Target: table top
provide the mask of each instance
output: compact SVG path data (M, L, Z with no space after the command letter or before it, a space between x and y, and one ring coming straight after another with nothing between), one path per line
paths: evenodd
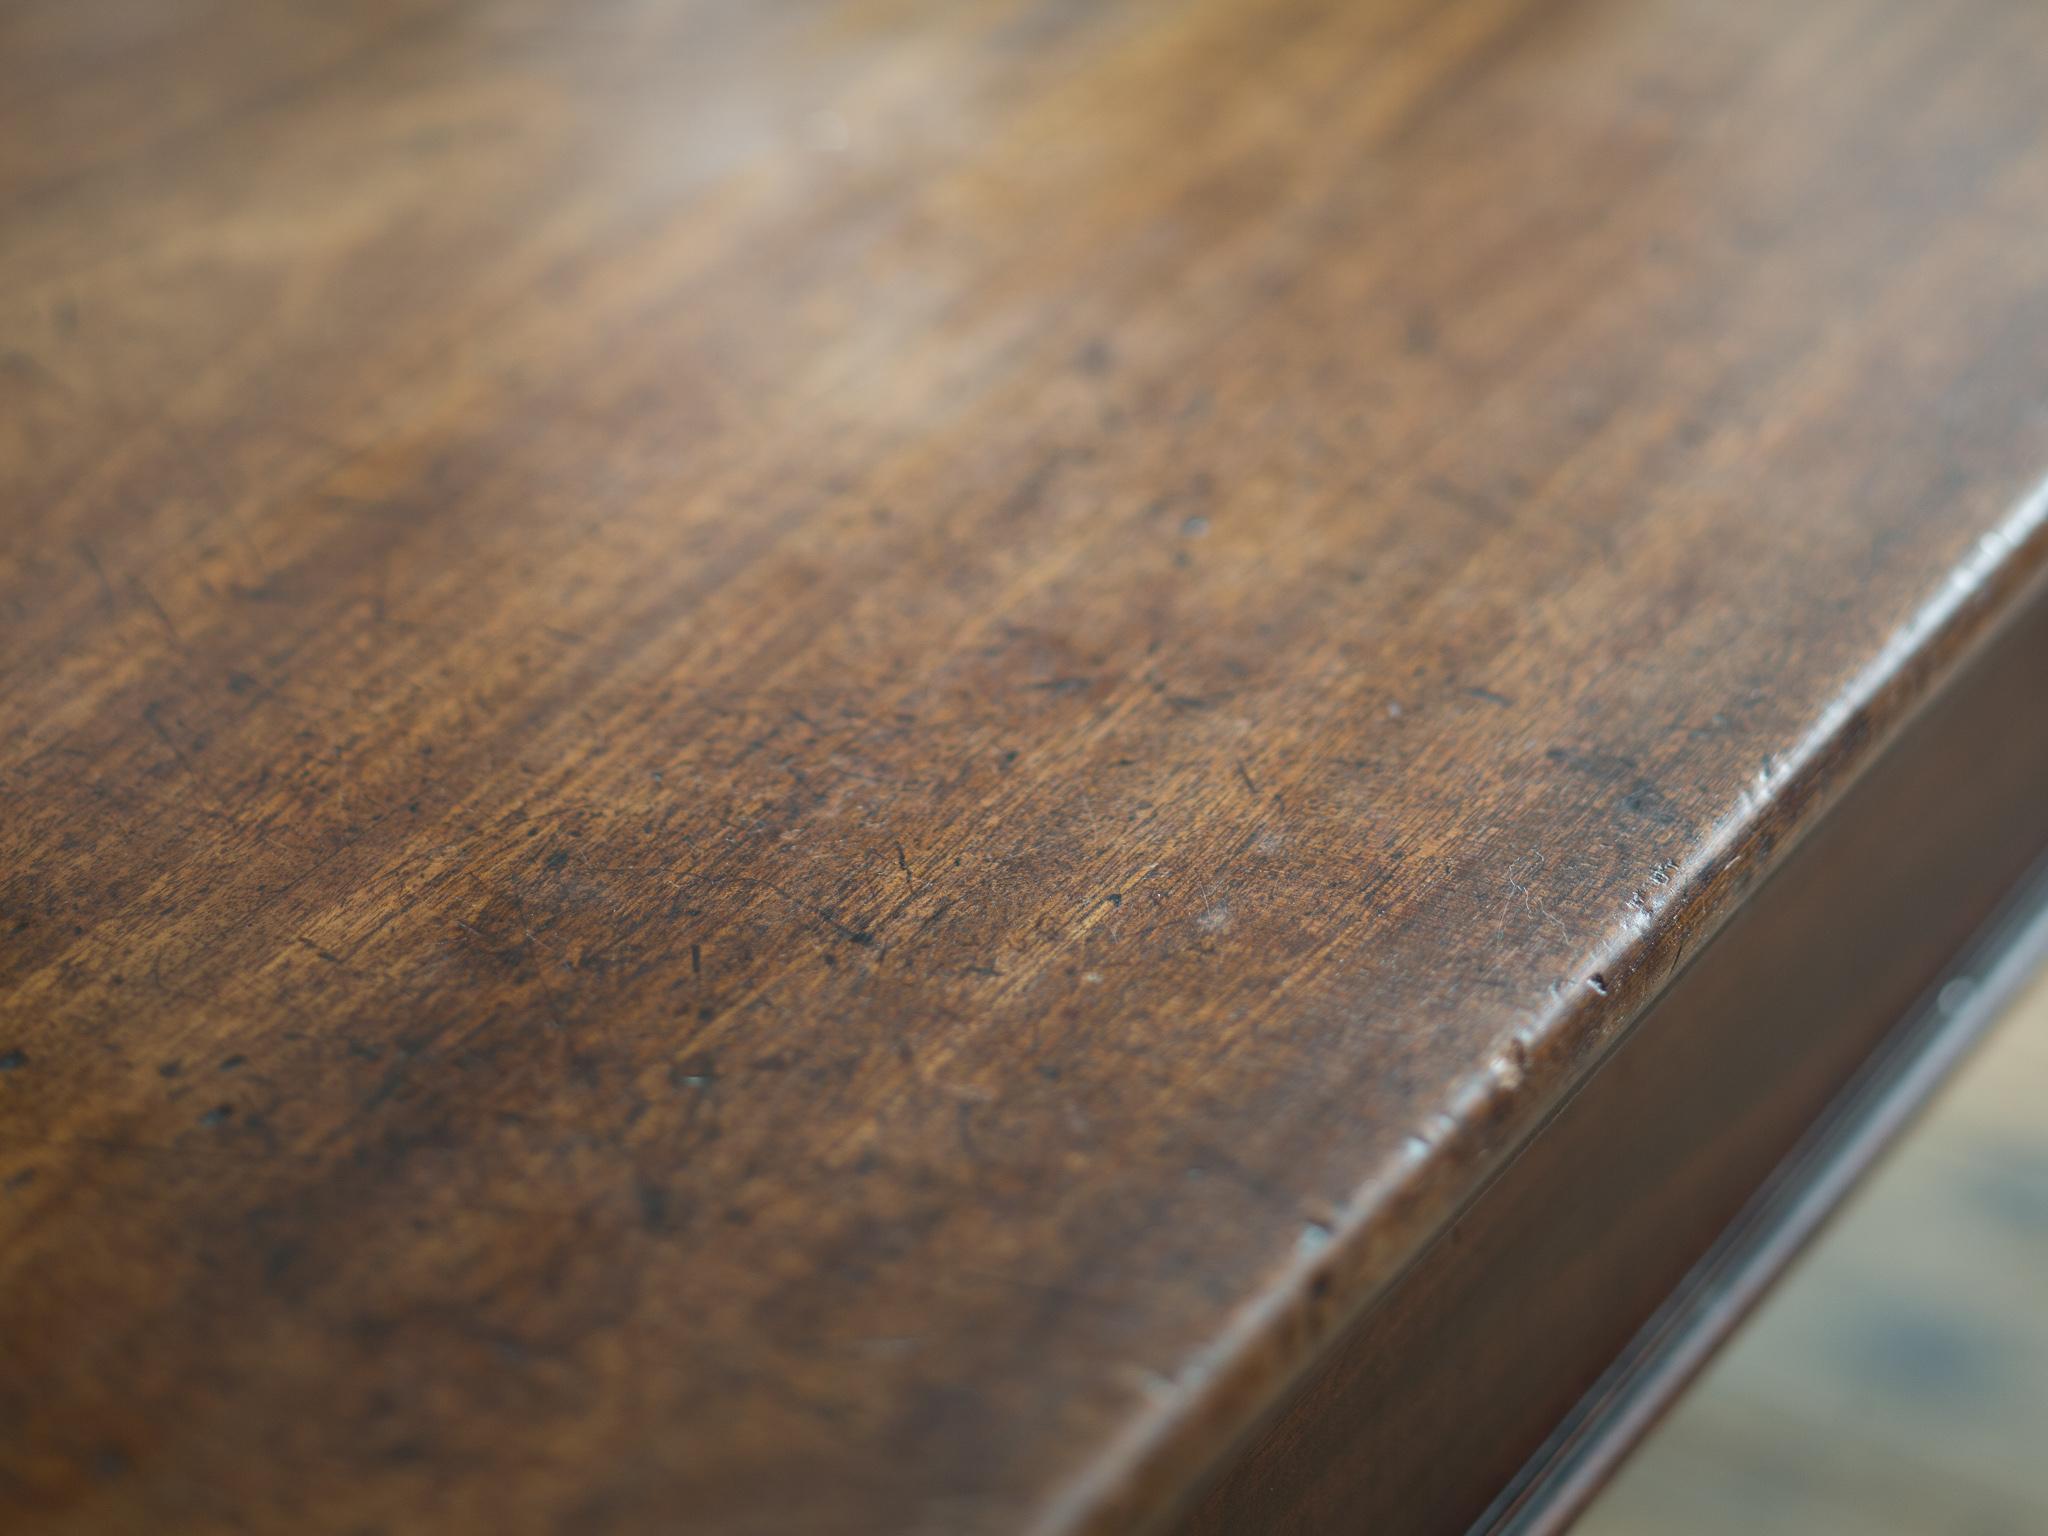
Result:
M1527 1134L2044 564L2048 12L1993 0L1345 3L649 5L25 1L0 28L0 1506L16 1529L1065 1532L1161 1516Z

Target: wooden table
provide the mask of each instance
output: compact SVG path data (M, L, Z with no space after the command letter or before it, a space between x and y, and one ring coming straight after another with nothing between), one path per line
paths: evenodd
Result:
M1972 1027L2019 930L1997 916L2048 836L2048 133L2048 11L2002 0L1067 4L17 0L0 18L0 1514L9 1532L1439 1532L1560 1522Z

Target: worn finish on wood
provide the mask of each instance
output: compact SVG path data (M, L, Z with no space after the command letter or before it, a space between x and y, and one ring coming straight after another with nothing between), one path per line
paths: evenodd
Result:
M1244 1531L1466 1531L1487 1510L1486 1530L1558 1532L1595 1484L1546 1436L1572 1413L1584 1440L1619 1442L1579 1453L1609 1466L1683 1381L1682 1372L1642 1384L1633 1400L1594 1380L1627 1349L1640 1358L1682 1350L1695 1365L1737 1319L1719 1295L1653 1320L1739 1214L1758 1257L1750 1293L1785 1263L1849 1176L1821 1162L1802 1134L1836 1109L1867 1112L1868 1076L1894 1086L1945 1039L1914 1013L2048 841L2048 710L2039 707L2048 670L2048 590L2043 593L1842 798L1642 1017L1583 1087L1338 1341L1178 1530L1185 1536L1225 1536ZM1791 1208L1786 1184L1809 1187L1820 1176L1838 1185L1809 1209ZM1525 1485L1512 1508L1487 1509L1520 1468ZM1780 1200L1744 1208L1769 1177ZM1866 1163L1882 1142L1873 1136L1851 1152Z
M23 2L0 20L0 1506L25 1530L1107 1530L1170 1511L1549 1111L2044 561L2031 484L2048 464L2048 155L2037 130L2048 17L2026 5L1618 3L706 6Z

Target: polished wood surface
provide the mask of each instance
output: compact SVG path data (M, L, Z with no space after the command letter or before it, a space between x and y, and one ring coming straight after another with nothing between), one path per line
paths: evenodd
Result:
M2048 551L2036 481L2048 466L2048 144L2039 133L2048 12L2002 0L1616 3L728 4L21 0L0 18L0 1525L28 1530L1077 1532L1172 1518L1398 1280L2026 592Z

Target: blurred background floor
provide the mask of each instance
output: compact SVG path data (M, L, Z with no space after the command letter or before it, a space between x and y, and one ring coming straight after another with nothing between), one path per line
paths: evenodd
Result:
M1835 1536L2040 1536L2048 1531L2048 975L2037 979L1924 1115L1575 1528L1578 1536Z

